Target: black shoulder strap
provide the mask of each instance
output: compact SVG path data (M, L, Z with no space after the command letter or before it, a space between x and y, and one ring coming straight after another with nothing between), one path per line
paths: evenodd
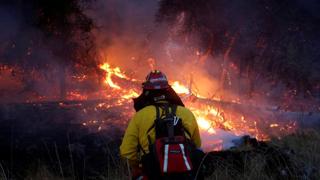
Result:
M177 105L172 105L171 108L171 113L174 115L176 115ZM191 135L191 133L184 127L182 127L184 132L191 138L192 138Z
M160 115L159 106L155 105L156 111L156 119L159 119L160 117Z
M144 153L142 154L146 154L146 152L142 147L140 143L138 141L138 145L137 147L138 149L138 153L140 150Z
M177 105L172 105L171 108L171 113L174 115L176 115Z
M160 104L154 105L156 110L156 118L152 125L147 131L147 135L149 143L151 143L151 139L149 135L148 135L150 131L154 128L155 128L156 123L154 122L160 119L162 115L161 116L160 113L160 108L163 107L163 109L162 114L165 114L166 116L170 114L174 116L176 115L176 113L177 105L171 105L167 103L162 103L164 104ZM173 136L174 132L173 134L173 127L168 127L168 130L171 132L168 132L169 136ZM169 112L169 108L171 108L171 112Z
M169 113L169 104L165 103L167 104L163 104L165 105L163 106L165 115L166 117Z
M175 115L175 111L174 106L167 104L166 103L165 109L166 113L166 117L170 116L172 119ZM165 125L167 125L167 131L169 139L173 139L174 137L174 122L169 122ZM169 114L169 107L171 108L171 112Z
M165 115L170 115L168 114L175 115L176 115L176 113L177 105L172 104L174 105L168 104L164 104ZM170 112L169 110L170 108Z

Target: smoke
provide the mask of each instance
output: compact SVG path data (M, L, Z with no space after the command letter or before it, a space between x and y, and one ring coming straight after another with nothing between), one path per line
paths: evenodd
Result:
M24 2L19 0L13 1L2 1L0 4L0 24L1 28L0 39L0 64L1 70L0 74L1 82L0 88L2 92L0 96L2 102L38 100L54 100L64 98L67 87L68 76L74 75L78 69L73 65L77 63L80 64L83 62L94 64L84 55L80 61L76 56L80 56L80 53L85 54L90 54L86 50L87 47L82 47L87 41L83 35L83 29L91 26L84 17L70 10L71 15L66 13L66 15L62 14L56 16L50 12L50 8L44 7L48 5L42 1L32 1ZM59 31L65 27L64 33L73 32L74 34L69 37L65 37ZM58 1L48 2L55 5L66 5L68 2ZM74 5L73 9L77 9L77 4L71 3L67 5ZM81 41L76 42L77 36L82 37ZM63 18L69 21L64 24L59 24L59 22L65 22ZM77 20L80 16L83 20ZM63 10L58 10L59 13ZM69 83L69 86L73 85Z
M21 10L21 7L14 3L5 3L0 5L0 25L1 29L0 38L0 65L19 66L19 68L9 70L1 72L1 87L0 85L2 101L14 101L21 100L25 97L21 93L32 90L41 93L43 92L52 93L52 89L47 86L41 82L32 82L32 75L29 74L29 77L25 77L26 68L32 67L32 64L37 64L38 67L45 61L49 61L55 57L50 57L50 51L44 47L40 48L35 48L34 44L33 37L43 37L39 30L26 23L27 20ZM27 78L31 78L28 81Z
M319 53L315 50L319 45L317 16L312 5L318 6L317 2L287 1L260 1L252 0L247 2L216 0L218 1L199 1L161 0L158 14L160 21L169 24L175 24L180 15L184 13L184 22L180 31L187 37L194 40L190 42L204 54L208 51L209 56L204 66L205 71L212 75L211 78L219 81L221 89L227 94L252 101L261 102L262 97L268 101L272 99L273 103L281 103L283 96L290 91L292 97L305 98L300 95L305 93L309 98L311 94L316 95L317 91L316 87L319 82L319 64L317 60Z
M269 82L261 75L252 73L239 60L244 57L249 59L253 57L258 60L269 53L261 55L254 51L261 40L262 47L264 39L259 37L271 28L265 25L271 19L265 18L260 9L267 8L262 4L249 4L237 1L223 1L217 8L209 4L204 8L199 8L197 3L192 6L196 11L191 13L187 10L180 11L172 17L172 22L162 21L158 19L161 7L160 1L140 0L95 0L85 12L93 21L95 27L91 32L94 36L94 47L98 53L96 58L97 64L108 62L114 66L120 66L122 70L125 69L127 75L132 74L134 78L142 80L152 68L150 64L168 75L169 80L173 81L177 80L190 87L194 93L208 98L219 97L226 102L226 106L234 106L230 101L237 102L240 98L242 105L238 105L229 109L222 107L222 111L226 112L226 118L234 112L239 116L244 115L249 125L257 121L267 127L271 121L276 123L281 120L295 120L295 118L278 118L267 108L278 109L277 104L281 99L282 94L286 89L284 84L275 85ZM17 86L24 86L23 91L36 91L38 96L53 96L53 99L58 99L60 92L60 79L67 74L62 74L67 59L51 52L58 47L64 49L66 46L58 40L46 37L40 30L31 25L26 23L22 15L7 8L1 11L1 26L6 26L4 34L0 36L1 41L7 41L7 46L10 42L14 42L14 48L0 55L6 54L6 63L9 58L14 61L24 59L21 64L31 61L35 64L50 63L50 68L41 67L39 78L30 82L30 86L19 82ZM218 129L216 135L207 134L204 130L201 135L205 145L211 145L203 148L212 149L211 143L219 147L223 140L223 149L234 145L230 141L237 138L234 134ZM90 113L78 119L105 119L99 113L94 114ZM84 88L100 86L94 84L81 84ZM207 29L197 29L200 23L208 25ZM263 70L253 62L252 67L258 71ZM191 26L189 26L194 14L198 16ZM80 87L68 84L69 88L75 90ZM261 126L262 130L272 134L271 130ZM130 111L130 107L121 109L125 112ZM120 112L112 112L108 108L108 113L117 114ZM21 92L11 91L13 96ZM254 17L261 21L255 22ZM128 118L129 115L118 119ZM247 106L250 102L253 106ZM233 44L231 38L235 39ZM231 52L227 53L229 47ZM31 44L32 49L28 50ZM306 9L310 8L309 4Z
M99 0L93 4L91 9L86 12L93 20L97 27L97 29L93 31L97 48L100 53L100 61L107 61L114 65L120 66L126 69L132 69L132 71L140 71L141 65L146 66L141 69L148 67L147 59L152 57L149 53L149 36L154 30L154 14L156 11L157 3L154 1L140 0L136 1L122 0L123 1L109 0L105 1ZM138 70L134 68L139 67Z
M115 66L119 66L126 70L135 73L137 79L143 79L150 70L150 60L155 61L155 67L166 73L171 81L181 81L185 84L189 84L196 92L205 96L209 96L216 95L220 88L219 81L221 74L221 57L212 57L206 48L202 48L200 40L201 36L196 33L187 35L183 33L185 22L187 17L182 11L174 20L174 22L169 24L157 21L156 17L159 11L159 2L143 0L137 1L117 1L110 0L106 1L96 1L86 13L92 18L97 27L94 31L96 46L100 54L100 61L107 61Z
M154 61L154 67L163 71L168 75L169 80L173 81L178 80L188 85L197 93L208 97L219 96L228 101L240 99L256 99L260 104L262 100L261 96L265 96L268 100L272 97L277 100L285 90L285 83L279 83L275 85L264 77L263 69L272 65L273 59L269 52L273 52L272 48L263 50L264 42L273 38L277 34L278 26L283 22L286 27L286 21L277 22L263 13L275 13L276 8L265 2L252 1L252 3L244 3L236 1L160 1L138 0L134 1L126 0L98 0L90 2L90 8L85 7L82 9L88 17L92 19L95 26L92 30L94 44L93 49L98 52L96 58L79 57L86 62L93 61L97 64L108 62L115 66L119 66L126 70L128 74L135 74L136 79L144 79L145 75L152 69L150 63ZM42 29L36 27L33 21L35 17L33 3L22 3L18 1L7 2L0 5L1 25L4 31L0 35L0 63L12 65L19 64L22 68L41 69L43 84L29 81L22 89L34 89L39 95L57 94L54 96L59 96L59 87L67 73L74 74L74 69L65 69L71 60L70 56L74 51L65 40L47 36ZM318 17L311 3L307 3L297 0L305 10ZM294 59L291 64L300 65ZM308 65L303 65L303 69L307 69ZM313 73L316 66L311 66ZM256 62L264 62L261 66ZM77 40L81 41L81 34ZM279 64L286 64L279 60ZM276 48L277 52L283 52ZM266 32L271 32L266 36Z
M125 0L121 1L111 0L104 1L98 0L91 2L90 7L84 9L86 15L92 19L95 27L91 32L94 36L94 49L98 52L97 57L93 60L98 63L108 62L116 66L119 66L126 70L128 74L135 74L135 78L144 79L145 75L151 70L150 65L151 61L155 62L155 68L159 69L165 72L172 81L177 80L182 81L188 85L192 79L199 79L198 84L206 84L206 87L197 87L193 82L193 87L199 90L201 94L212 94L212 89L216 89L218 82L211 79L212 73L217 78L219 65L211 61L207 61L215 67L209 71L205 70L204 66L209 64L200 64L197 62L205 52L196 53L200 50L196 35L190 35L186 36L181 33L184 17L182 13L177 19L173 26L165 23L160 23L156 21L156 17L159 7L159 2L155 1L142 0L134 1ZM72 61L70 55L74 52L70 48L65 40L48 36L44 30L35 25L35 20L38 16L35 12L34 2L30 3L22 3L18 1L4 3L1 7L1 13L3 32L0 36L1 41L0 56L0 60L1 64L12 65L18 65L25 74L21 74L21 76L7 77L19 81L21 86L13 94L17 94L21 93L22 98L24 92L34 91L38 96L51 96L58 97L60 93L63 80L68 73L72 75L73 69L68 69L68 64ZM32 78L33 69L37 70L37 79ZM82 57L83 61L89 60Z
M105 1L99 0L93 4L91 9L86 12L93 20L97 27L94 31L95 38L101 61L106 61L115 66L119 66L124 69L135 74L135 78L143 79L152 68L158 69L167 74L170 81L181 81L185 84L191 84L200 93L206 95L213 94L212 90L217 88L218 81L211 77L218 73L219 66L214 61L208 60L211 57L203 58L205 52L201 52L198 40L197 35L190 35L186 36L180 32L185 18L183 14L176 18L175 23L171 24L163 23L157 21L157 15L159 8L159 2L145 0L133 1L125 0L119 1L109 0ZM213 68L208 72L204 66L211 64ZM198 63L201 58L208 63ZM191 81L197 79L197 83ZM201 83L206 85L200 87Z
M19 21L18 21L16 13L12 10L14 9L8 8L0 7L0 27L1 25L0 41L3 42L7 41L12 38L17 34L19 26Z
M162 1L138 0L96 0L91 2L89 8L84 9L86 15L92 19L95 28L87 30L92 36L82 37L80 33L70 39L63 36L48 36L46 30L35 25L32 18L36 18L33 7L19 1L0 6L0 25L3 29L0 35L0 64L11 65L15 68L1 74L0 96L7 97L5 101L13 101L13 95L18 100L26 101L31 96L41 97L39 100L58 100L65 90L78 90L88 89L99 92L101 86L97 82L100 77L94 75L79 86L74 84L72 78L76 73L74 68L69 68L70 63L76 67L84 61L95 65L107 62L114 66L119 66L126 71L127 76L134 75L133 78L142 80L151 69L156 68L166 73L171 81L179 81L190 88L199 97L211 98L218 97L222 99L221 106L228 106L231 112L235 112L244 114L248 120L261 121L271 117L272 112L266 110L265 106L271 106L271 97L280 97L285 88L283 84L275 86L263 79L262 75L252 73L241 64L241 58L258 58L253 60L259 61L262 55L256 52L257 44L264 45L264 39L259 36L270 28L263 25L270 19L263 17L261 9L268 8L263 4L255 3L249 4L237 1L213 1L218 3L216 7L211 1L173 1L180 3L182 8L170 15L172 7L161 4ZM77 61L72 55L77 47L84 44L86 37L95 42L92 47L97 53L95 58L90 59L79 55L81 60ZM202 135L205 141L215 142L221 140L228 142L237 137L230 133L217 129L217 135L213 136L203 131ZM104 118L99 115L90 114L78 118ZM252 103L258 106L245 106L235 103L240 99L243 104ZM257 71L263 70L253 62L251 66ZM79 95L86 95L86 91L80 91ZM233 144L223 144L225 149ZM120 112L107 111L111 114L116 114ZM123 112L128 111L129 108L122 108ZM76 39L79 43L70 41ZM71 15L68 19L75 19ZM252 98L256 101L251 103ZM161 20L162 14L165 18Z
M150 65L150 59L155 62L155 68L159 69L168 75L169 80L174 81L180 81L184 84L190 86L195 93L208 97L222 97L227 101L233 101L249 91L250 84L245 80L238 78L240 69L229 69L230 58L238 58L234 55L240 56L249 49L253 49L254 43L258 35L259 27L249 27L256 28L255 34L247 30L248 23L242 23L245 16L259 16L258 11L249 11L257 5L246 6L241 3L224 3L220 5L224 8L216 11L210 7L202 12L198 12L199 19L208 21L213 26L226 21L226 26L230 29L229 36L234 36L239 30L246 39L235 39L236 43L242 45L235 48L231 45L227 37L224 43L219 42L214 39L214 42L209 42L209 47L204 46L201 38L210 39L210 35L193 31L186 33L185 29L191 17L187 12L182 11L175 15L171 23L157 19L161 10L161 2L143 0L137 1L115 1L111 0L105 1L95 1L90 10L85 11L93 20L97 27L93 32L95 36L95 41L99 54L101 63L106 61L115 66L119 66L126 70L135 74L135 78L144 79L145 75L151 70ZM227 49L230 45L231 52L226 59L223 55L213 53L219 49ZM260 83L259 88L264 89L267 83L257 78ZM226 19L218 18L219 13L224 13ZM222 74L224 68L229 70L226 74ZM242 16L233 16L238 12Z

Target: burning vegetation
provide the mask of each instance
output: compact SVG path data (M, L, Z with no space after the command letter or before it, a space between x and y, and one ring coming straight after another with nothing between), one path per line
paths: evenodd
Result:
M187 107L189 107L195 115L202 135L204 139L204 144L205 148L212 147L207 150L217 149L216 150L222 149L223 139L218 139L219 135L216 129L219 129L224 131L228 131L237 136L249 134L260 140L268 140L271 135L278 136L288 134L294 132L296 128L296 121L291 121L279 122L272 120L261 122L260 121L262 117L255 117L249 114L243 113L236 106L244 106L239 102L225 102L217 98L212 98L193 93L192 84L184 85L178 81L172 81L172 88L180 95ZM105 71L106 75L104 82L106 87L112 95L112 99L116 97L119 99L118 103L131 103L130 99L137 97L140 91L137 87L144 81L130 78L118 67L111 67L107 62L99 67ZM235 108L224 108L224 104L229 104L229 106L235 106ZM205 140L211 136L215 136L215 140ZM251 113L257 114L257 110L251 109ZM266 113L265 110L260 110L260 113Z
M7 128L15 129L9 121L14 120L20 123L24 112L28 115L26 120L45 119L44 113L50 114L50 123L58 123L57 128L66 124L76 125L78 130L85 134L104 134L100 143L104 143L110 137L104 135L110 132L115 139L126 127L134 112L132 99L139 96L144 77L150 70L159 69L166 73L172 87L196 117L205 151L218 153L237 145L234 140L249 134L246 140L255 139L262 143L253 148L265 148L264 143L275 138L277 143L281 144L281 139L302 129L311 127L319 128L320 109L319 96L320 85L319 60L319 13L312 6L320 7L318 3L310 4L300 0L279 2L275 0L242 2L218 0L211 1L173 0L162 0L158 2L143 0L132 2L128 0L119 1L63 0L34 0L26 2L6 0L0 3L0 26L4 28L0 38L0 116ZM36 124L30 131L37 131ZM22 130L28 126L19 125ZM118 146L116 141L112 148ZM72 143L78 141L71 138ZM62 177L64 170L60 170Z
M196 116L207 150L218 150L223 148L222 144L229 140L224 140L225 136L239 136L248 134L260 140L267 140L274 136L279 138L296 130L299 123L297 112L319 112L319 107L315 93L319 83L312 79L314 86L309 86L311 79L307 78L306 84L298 84L299 89L293 86L285 87L274 79L262 78L267 73L263 68L265 63L274 64L264 53L274 51L267 48L272 46L271 40L279 36L267 37L268 32L261 33L250 47L254 49L262 60L264 55L268 60L257 66L259 70L255 71L247 56L237 52L241 49L239 44L247 34L239 29L227 29L223 32L210 31L210 22L217 28L221 26L220 21L214 22L209 18L197 28L193 24L201 20L209 11L193 14L189 8L194 3L178 1L172 2L162 0L159 4L157 26L169 22L168 26L159 30L155 29L149 34L147 40L141 40L141 33L146 30L138 27L131 32L124 31L121 35L114 33L119 24L125 27L130 23L108 19L116 26L108 30L94 31L95 15L99 15L100 11L92 12L89 8L98 8L92 2L82 3L77 1L63 2L58 1L47 3L40 1L31 2L32 11L21 11L22 14L31 14L34 18L32 23L27 25L28 28L37 27L42 31L38 40L36 36L27 39L28 43L21 42L14 38L6 39L6 44L2 46L1 76L2 102L21 102L38 103L52 101L58 101L60 106L67 108L65 101L77 101L83 112L89 116L86 108L81 107L82 102L90 100L100 100L98 104L91 108L98 112L116 108L118 112L124 112L128 115L120 121L127 122L133 112L131 99L137 97L140 92L140 86L143 80L142 74L151 69L158 68L168 72L173 89L180 95L186 105ZM102 130L106 125L103 119L95 119L94 116L87 119L82 118L78 121L85 126L98 125L97 131ZM297 21L295 30L287 29L292 33L291 37L296 37L296 31L303 33L308 30L298 29L302 26ZM3 3L11 8L27 6L14 1ZM268 8L257 14L264 23L269 17L263 14ZM10 55L14 52L24 44L26 48L15 56ZM213 12L228 17L233 14L218 10ZM204 1L195 3L196 10L202 8ZM210 2L204 11L210 7L214 8L218 2ZM112 41L112 45L106 46L101 39ZM262 5L272 7L276 2L271 1ZM118 3L109 1L109 5L119 7ZM61 6L61 11L56 11L51 8ZM245 42L249 44L252 40L248 37ZM136 23L139 19L134 18L130 21ZM124 7L138 6L134 3ZM132 46L126 46L125 42L130 42ZM243 14L239 12L241 16L245 17L250 14ZM227 44L220 44L223 38ZM163 52L154 52L158 49L163 49ZM111 10L108 14L118 14ZM290 116L285 117L286 112L291 113ZM49 57L52 61L42 60ZM202 34L210 38L203 39ZM251 60L255 62L256 58L252 56ZM303 95L309 99L300 99ZM254 21L253 24L257 24L261 21ZM237 7L229 7L237 11ZM156 41L163 38L164 42ZM130 13L123 18L129 18ZM274 72L277 77L280 72ZM258 88L261 82L265 84ZM148 6L155 6L153 2ZM135 33L137 37L130 37ZM140 41L144 45L137 45ZM23 33L18 31L16 35ZM149 26L149 22L144 22ZM39 51L43 51L40 56ZM269 29L270 33L274 31Z

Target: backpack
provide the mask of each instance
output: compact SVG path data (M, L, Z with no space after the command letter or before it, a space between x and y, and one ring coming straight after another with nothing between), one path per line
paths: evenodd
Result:
M177 105L163 104L161 105L155 105L156 109L156 118L153 125L148 129L147 134L153 129L155 129L155 142L152 143L149 135L148 134L149 146L149 158L144 158L146 162L142 162L148 171L153 174L159 174L163 176L182 175L191 176L191 172L193 171L193 166L190 155L193 147L192 142L186 138L185 133L189 134L182 125L182 121L176 114ZM164 109L163 110L160 116L160 108ZM150 170L152 166L155 170ZM150 163L156 163L156 166Z

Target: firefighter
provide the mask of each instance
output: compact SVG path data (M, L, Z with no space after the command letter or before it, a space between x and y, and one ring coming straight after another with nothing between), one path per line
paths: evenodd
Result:
M138 98L134 99L134 107L137 112L130 121L124 136L120 149L121 156L127 160L130 165L133 179L160 179L160 176L155 174L160 172L156 170L153 172L145 172L146 170L151 171L150 167L154 165L146 165L143 161L144 156L152 154L150 149L150 145L155 142L156 138L155 131L152 127L155 121L157 112L161 114L165 111L162 108L156 109L159 104L164 104L173 105L176 107L175 111L175 115L181 120L183 128L185 129L185 136L194 146L199 151L201 143L198 126L195 118L192 112L186 108L179 97L168 83L166 76L161 72L157 70L151 72L147 75L146 80L142 85L143 89L142 93ZM147 163L157 163L153 158L145 158ZM196 170L196 164L193 164L194 170ZM142 166L149 166L147 168ZM149 175L155 175L152 177Z

